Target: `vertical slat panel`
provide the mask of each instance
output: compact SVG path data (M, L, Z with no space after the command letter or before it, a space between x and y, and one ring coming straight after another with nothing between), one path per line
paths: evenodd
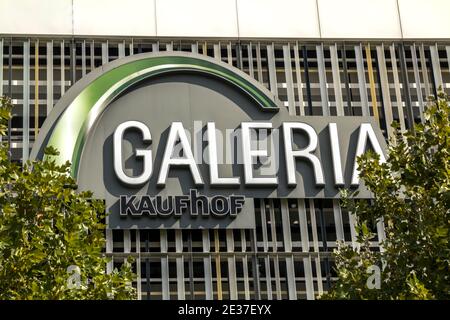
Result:
M312 267L311 256L310 256L303 258L303 262L305 275L305 282L306 288L307 300L314 300L315 298L314 287L313 282L312 271ZM320 270L321 269L317 269L317 265L320 266L320 262L319 258L316 258L316 270ZM321 286L321 281L318 275L318 281L320 281L320 284L319 289Z
M354 115L354 111L352 107L352 96L349 81L349 74L347 66L347 51L344 43L342 46L341 51L343 68L343 72L345 85L346 94L347 106L350 115Z
M400 129L403 133L406 129L405 124L405 118L403 110L403 104L401 94L399 77L398 75L397 60L396 56L395 47L393 43L390 48L390 52L392 68L394 83L396 99L397 106L400 126Z
M220 248L219 235L218 229L214 229L214 238L215 258L216 273L217 291L217 297L218 301L223 299L222 286L221 264Z
M333 199L333 209L335 225L337 242L338 241L345 241L344 234L343 222L341 210L339 203L339 199Z
M184 260L183 256L176 256L177 282L177 297L180 301L185 299L185 293L184 270ZM177 253L181 254L183 251L183 247L182 230L175 230L175 249ZM206 266L205 265L205 282L208 274ZM207 251L205 251L205 248L203 248L203 252L209 252L209 246ZM211 267L209 264L209 271ZM207 298L208 300L208 295Z
M113 233L111 229L107 228L105 232L106 234L106 252L107 254L111 254L113 251ZM111 258L111 259L107 264L107 274L110 274L113 270L113 258Z
M167 254L161 257L161 269L162 291L162 296L163 300L169 300L170 298L169 285L169 270L168 257L167 253L168 249L167 230L165 229L161 229L160 232L160 243L161 253L165 253Z
M249 282L248 261L248 256L244 255L242 259L243 267L244 284L244 288L245 300L250 300L250 287ZM241 235L241 243L242 251L245 252L247 251L247 243L245 229L241 229L240 231Z
M404 44L400 44L398 48L399 48L400 67L402 80L402 84L404 92L404 96L406 107L406 114L408 126L409 130L414 130L414 125L413 127L414 122L413 111L411 100L409 80L408 78L406 60Z
M39 40L35 40L35 53L34 78L34 84L35 82L34 89L34 118L35 116L34 123L34 136L35 134L34 140L36 140L38 134L39 128Z
M198 43L195 43L191 44L191 52L194 53L198 53Z
M315 211L314 199L309 199L309 209L311 225L313 240L313 244L314 252L319 253L319 244L317 230L317 224L316 220ZM315 257L316 275L317 282L319 295L323 293L323 288L322 275L321 270L320 257Z
M130 230L128 229L124 230L123 231L123 239L124 253L130 253L131 251L131 237ZM126 261L127 265L129 265L128 261L127 263ZM130 284L131 286L131 283Z
M269 256L267 255L268 251L268 236L267 231L266 210L266 205L264 199L261 199L261 222L262 226L263 244L263 252L267 254L265 255L264 256L265 268L265 272L267 291L267 299L270 300L272 299L272 293L271 276L270 265Z
M260 265L258 259L258 248L257 243L256 228L250 231L250 237L251 249L252 247L254 253L252 256L252 264L254 292L254 298L258 300L261 300L261 291L260 274L259 269ZM262 200L258 201L261 203Z
M189 254L188 263L189 281L189 285L190 299L194 299L195 294L194 277L194 266L193 268L194 263L193 258L193 253L192 255L193 249L192 232L188 232L188 250Z
M437 44L430 46L430 51L432 64L434 79L435 88L437 89L441 86L443 88L444 88L443 83L440 65L439 54Z
M81 50L81 58L82 66L81 64L82 72L82 76L83 78L86 74L86 40L83 40Z
M229 256L227 259L228 265L228 275L229 283L230 299L233 300L237 300L238 298L237 290L236 267L236 262L234 254L233 256ZM227 252L230 253L234 253L234 240L233 231L232 229L228 229L226 230L226 234Z
M368 69L370 88L371 95L371 99L373 111L373 115L380 125L380 121L378 109L377 99L375 86L374 73L372 65L372 61L370 44L368 44L365 49L366 49L366 57Z
M94 70L95 68L95 43L93 39L90 43L90 71Z
M145 259L145 268L146 288L146 300L150 300L151 287L150 286L150 271L151 273L150 266L150 260L147 256ZM148 234L146 234L145 245L145 252L149 252L150 251L149 247L150 245L149 241Z
M384 118L385 118L388 137L392 139L394 138L393 133L393 129L391 126L393 119L391 100L387 71L385 59L384 45L376 47L377 54L380 74L381 86L382 96L384 108Z
M267 45L266 49L267 49L268 68L269 74L269 82L270 90L276 97L278 94L277 84L276 71L275 61L274 52L274 46L272 43L271 45Z
M205 281L205 289L206 299L208 300L212 300L213 298L212 274L211 259L211 255L207 255L209 256L203 258L204 263ZM202 230L202 238L203 252L208 253L210 252L210 239L208 230Z
M125 41L118 43L118 57L119 59L125 57Z
M315 211L314 199L309 199L310 215L311 224L313 240L313 244L314 252L319 252L319 245L317 229L317 225Z
M300 115L303 116L305 115L303 94L301 74L300 64L299 49L298 43L296 43L294 47L294 56L296 75L297 88L298 102L299 100Z
M324 116L328 116L330 115L328 95L327 88L327 82L325 68L325 64L323 48L323 44L316 46L317 61L320 86L320 90L322 110L322 115Z
M308 229L307 224L308 224L305 205L305 199L297 199L297 206L299 218L299 223L301 240L302 252L309 252L309 240ZM312 271L311 260L311 256L302 258L303 262L305 274L305 283L307 299L312 301L314 298L314 288Z
M420 116L422 122L423 120L423 109L424 105L422 91L421 86L421 82L419 73L417 57L416 48L415 44L411 47L411 51L413 66L414 71L415 85L417 90L417 94L419 106Z
M60 49L61 47L60 60L60 85L61 97L64 95L65 91L65 43L62 39Z
M30 40L26 40L23 44L23 122L22 129L23 127L22 140L23 145L22 152L22 160L24 164L28 160L29 154L29 129L30 111L29 98L30 76Z
M450 46L446 46L447 61L448 65L448 69L449 69L448 71L450 72Z
M230 41L227 45L227 58L228 64L232 66L233 65L232 52L232 46Z
M288 43L287 45L283 45L283 54L285 70L286 84L287 88L288 104L288 110L290 115L295 115L296 113L295 103L294 92L293 83L292 70L291 61L290 46Z
M290 225L289 212L288 201L285 197L285 199L280 199L281 209L282 226L283 234L284 252L292 252L292 242Z
M422 75L424 83L425 91L425 96L426 94L425 101L431 94L430 84L429 80L427 67L426 60L425 49L423 44L421 44L419 48L420 56L420 60Z
M254 73L253 56L253 49L251 41L247 46L248 56L249 74L252 78L255 78Z
M104 65L109 62L109 46L108 39L106 42L102 42L101 46L102 48L102 65Z
M365 116L370 116L367 91L366 84L364 65L361 45L356 45L354 48L357 68L358 80L358 85L360 94L362 111L362 115Z
M291 48L289 44L289 42L287 45L283 45L283 53L284 67L284 71L286 79L286 84L288 100L288 106L289 114L291 115L295 115L296 113L295 109L294 86L294 82L292 76L291 53Z
M137 255L136 264L137 284L137 299L141 301L142 295L142 288L141 269L141 254L140 256L141 250L140 235L140 231L138 228L136 231L136 251Z
M134 42L132 38L130 45L129 43L129 55L134 55Z
M48 116L53 107L53 53L53 40L47 42L46 63L47 61L46 72L46 92L47 104L46 106L47 110L47 114Z
M299 226L300 230L301 242L302 251L305 252L309 252L309 236L308 232L306 211L305 204L305 200L303 199L299 199L297 200L297 204L299 219Z
M214 57L220 61L221 61L221 47L220 42L218 43L213 45Z
M314 114L313 113L312 98L311 90L311 86L309 74L308 54L308 50L305 44L302 49L303 58L304 60L305 78L307 95L309 114L310 115Z
M70 48L70 70L69 68L70 74L70 80L69 87L73 85L76 81L76 44L74 40L73 39L70 43L69 50Z
M236 43L235 46L236 60L236 64L235 66L239 69L243 71L243 62L242 47L240 43Z
M324 209L324 205L323 200L319 200L318 206L319 204L318 212L319 210L319 219L321 234L321 241L322 247L324 252L329 252L328 248L327 233L325 229L326 227L325 222ZM331 281L330 266L329 257L325 256L323 260L324 260L326 279L327 289L331 289Z
M337 116L344 116L343 100L342 95L342 90L340 76L339 64L338 57L337 44L335 44L330 46L330 55L332 67L333 81L334 91L335 95L336 107Z
M221 53L221 47L220 43L213 45L214 57L216 59L219 61L221 61L222 58Z
M285 252L292 252L292 241L290 225L289 213L288 200L286 199L281 199L281 213L282 217L283 239L285 248ZM288 283L288 295L290 300L296 300L297 298L294 263L293 255L286 257L287 285Z
M261 46L259 42L258 42L256 46L256 51L257 67L258 81L263 84L262 64L261 55Z
M271 226L272 244L273 252L277 253L278 251L277 245L276 224L274 212L274 202L271 198L269 201L270 205L270 207L269 211L271 224L269 225ZM280 279L279 262L278 255L275 255L273 259L274 267L274 272L275 284L277 299L281 301L281 284Z

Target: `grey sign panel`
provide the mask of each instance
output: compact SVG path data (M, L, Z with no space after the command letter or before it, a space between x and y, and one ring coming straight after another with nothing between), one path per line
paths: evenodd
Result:
M225 80L211 74L180 69L176 72L166 73L147 78L128 88L108 104L92 124L86 138L80 157L77 179L80 190L92 190L97 198L104 199L110 213L108 224L110 228L255 228L254 198L339 198L340 188L359 189L359 198L371 198L370 193L359 184L355 170L355 155L371 145L382 154L381 149L385 148L384 137L372 117L309 117L290 115L287 108L281 107L276 111L264 111L247 92ZM64 114L65 109L83 88L106 72L129 61L134 61L140 58L133 56L111 64L88 75L71 89L55 107L44 125L32 152L32 158L40 158L58 119ZM212 210L195 215L192 209L198 196L208 200L203 204ZM188 159L190 152L195 160L192 166L167 165L167 159ZM269 97L269 92L240 71L226 68L251 82ZM169 143L174 128L179 127L186 137L176 136L173 146ZM238 212L231 209L235 199L246 198ZM128 124L139 123L136 127L128 127L118 135L118 128ZM172 202L178 205L173 211L166 210ZM189 54L185 55L211 62L207 58ZM267 129L246 130L256 125ZM176 211L184 205L183 214ZM216 135L210 135L214 127ZM134 179L140 176L146 179ZM219 164L213 165L215 159Z

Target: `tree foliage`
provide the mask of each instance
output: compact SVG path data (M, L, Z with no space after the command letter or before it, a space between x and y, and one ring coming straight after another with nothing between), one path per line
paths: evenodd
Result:
M135 297L135 291L130 284L133 278L130 266L127 262L120 270L115 269L110 274L106 274L106 264L108 260L103 253L105 242L105 208L102 200L92 199L92 192L77 192L75 180L69 176L70 162L60 166L51 160L37 161L28 161L22 165L10 161L7 144L3 142L0 147L0 299L130 299ZM5 136L8 120L11 116L11 104L8 98L0 97L0 135ZM49 155L56 155L57 151L50 148L45 151Z
M372 152L367 152L358 159L360 177L367 187L373 194L373 201L357 201L350 191L343 191L343 206L353 213L357 222L355 228L358 241L356 248L340 243L334 253L337 274L339 279L330 292L321 297L327 299L450 299L450 276L449 263L450 259L449 236L450 214L450 112L448 97L440 90L437 99L430 98L424 114L424 123L415 125L414 130L401 134L398 124L392 124L397 138L389 143L388 158L385 163L380 163L378 155ZM382 249L377 252L369 244L376 240L370 227L379 222L384 224L385 240L381 242Z

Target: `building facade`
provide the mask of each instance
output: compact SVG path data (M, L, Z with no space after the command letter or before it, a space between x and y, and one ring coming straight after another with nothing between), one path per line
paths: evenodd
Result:
M260 83L279 99L290 114L307 117L336 116L373 116L387 139L392 136L391 121L398 121L402 131L423 120L423 112L428 96L435 96L439 87L450 93L450 21L444 13L450 11L450 4L443 0L338 0L263 0L191 0L145 0L121 1L46 0L36 3L30 0L5 0L0 3L0 94L11 96L14 107L8 136L13 160L27 161L40 128L55 105L74 84L95 69L112 61L141 53L170 52L189 52L207 56L241 70ZM317 295L327 291L336 279L331 254L338 240L356 246L352 215L339 206L339 200L330 198L263 198L254 200L255 229L143 229L107 230L106 253L114 258L108 269L120 265L128 254L135 257L134 269L138 277L135 284L140 299L314 299ZM372 246L378 251L378 242L384 237L382 224L373 227L379 236Z

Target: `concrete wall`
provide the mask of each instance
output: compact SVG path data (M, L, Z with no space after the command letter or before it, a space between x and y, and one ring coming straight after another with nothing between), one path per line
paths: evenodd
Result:
M0 35L111 36L189 38L273 39L282 38L312 39L450 39L450 20L448 16L450 9L450 1L446 0L126 0L0 0Z

